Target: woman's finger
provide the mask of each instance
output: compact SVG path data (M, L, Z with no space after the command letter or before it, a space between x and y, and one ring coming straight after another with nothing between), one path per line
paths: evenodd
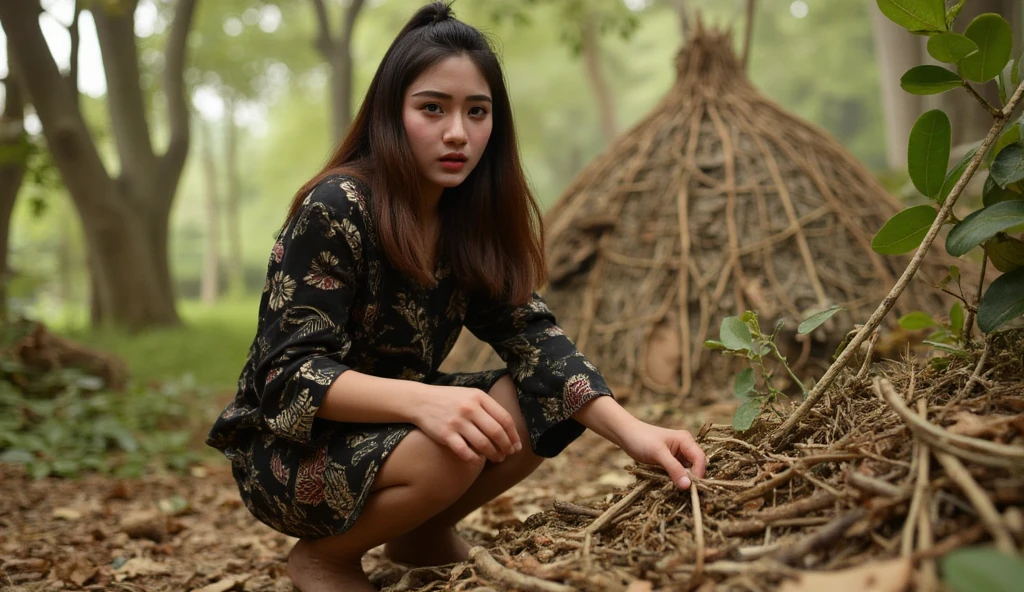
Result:
M669 448L665 447L658 452L655 457L659 465L663 467L668 474L674 484L681 489L687 489L692 484L686 470Z
M499 424L506 434L514 452L522 449L522 443L517 429L514 420L509 412L496 401L488 395L484 399L483 407L492 418Z
M509 455L515 452L512 441L506 431L500 423L484 409L481 409L479 413L474 415L473 419L476 426L484 435L488 437L498 451L501 451L503 455Z
M688 432L682 431L680 436L677 440L679 453L691 464L690 473L697 478L703 478L705 474L707 463L707 457L705 453Z
M475 452L496 463L504 461L505 454L499 451L488 437L474 424L467 421L459 431L460 434Z
M456 433L453 433L444 440L445 444L461 459L467 462L475 462L482 457L472 450L463 437Z

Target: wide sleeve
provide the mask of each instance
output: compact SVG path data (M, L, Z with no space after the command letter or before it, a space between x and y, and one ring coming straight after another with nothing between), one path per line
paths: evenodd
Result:
M464 324L475 336L491 345L507 366L515 384L522 413L526 422L534 452L540 456L554 457L585 430L584 426L570 417L587 402L597 397L613 395L596 367L584 357L556 323L556 319L541 297L535 293L525 305L513 306L499 303L484 295L477 294L470 297Z
M334 380L349 368L342 362L351 347L351 340L346 331L350 308L363 271L364 201L351 181L330 178L313 189L290 224L283 230L273 248L261 303L258 356L253 372L253 383L259 402L259 412L266 426L277 436L303 444L312 445L325 435L329 421L314 417Z

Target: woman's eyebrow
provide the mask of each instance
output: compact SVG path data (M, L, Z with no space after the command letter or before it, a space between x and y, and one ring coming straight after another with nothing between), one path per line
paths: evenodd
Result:
M424 90L413 94L412 97L417 97L424 96L433 98L451 100L453 97L449 94L438 91L430 90ZM491 97L481 94L467 96L467 100L472 101L492 103Z

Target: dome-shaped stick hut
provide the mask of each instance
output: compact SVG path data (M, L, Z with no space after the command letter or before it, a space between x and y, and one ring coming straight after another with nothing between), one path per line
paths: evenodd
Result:
M707 31L698 26L677 59L678 81L645 119L611 143L606 152L583 170L545 218L551 279L543 294L567 333L606 376L613 388L669 394L690 392L695 378L708 377L723 387L728 358L704 350L705 339L716 339L722 318L754 309L767 329L783 318L794 341L796 325L810 312L838 304L845 309L812 337L790 344L790 362L826 361L849 329L866 319L904 269L908 258L877 255L869 246L873 234L901 207L862 165L824 131L788 113L758 93L745 75L727 32ZM938 260L923 267L893 312L921 310L941 315L942 301L932 284L947 272ZM485 348L464 335L446 368L466 370L498 364Z

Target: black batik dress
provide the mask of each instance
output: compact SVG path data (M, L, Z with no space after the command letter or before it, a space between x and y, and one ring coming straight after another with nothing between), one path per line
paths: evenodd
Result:
M348 368L374 376L436 384L466 386L488 391L503 374L511 373L535 454L554 457L585 429L569 416L594 397L611 394L602 376L566 337L539 296L521 306L502 305L482 294L460 291L442 255L435 269L436 287L426 289L392 268L379 248L365 188L350 177L338 175L323 181L307 196L294 220L284 229L273 247L260 306L257 333L240 377L238 393L213 426L207 442L228 456L245 505L258 519L280 532L304 539L340 534L352 526L365 504L378 469L413 425L336 422L314 417L333 381ZM437 370L464 326L497 350L508 369L474 373L444 374Z

